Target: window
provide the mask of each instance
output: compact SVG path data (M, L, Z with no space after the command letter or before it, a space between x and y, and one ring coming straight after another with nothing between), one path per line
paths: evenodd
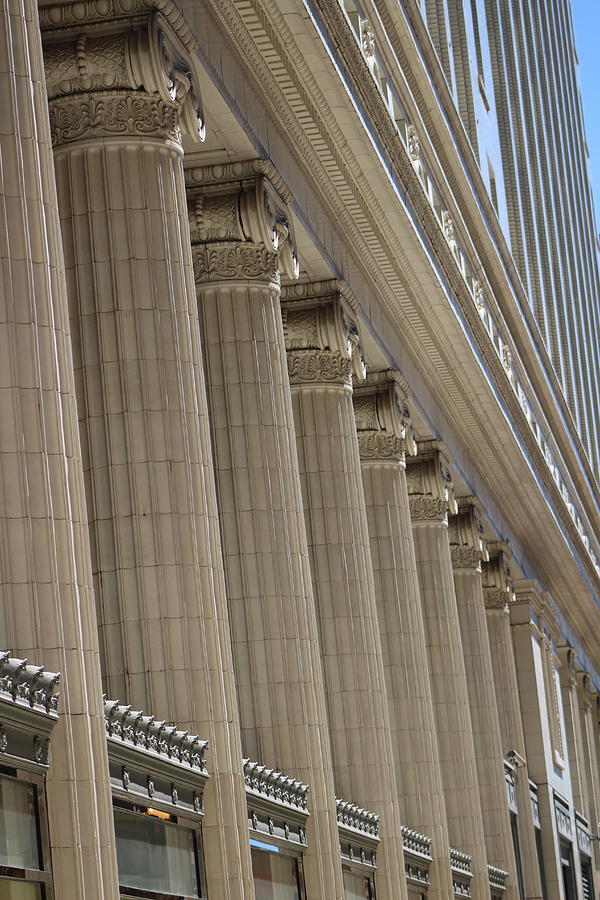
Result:
M172 815L148 809L133 807L129 808L120 805L114 809L114 816L119 877L122 898L149 898L158 897L162 900L169 897L179 900L186 898L202 898L203 876L201 865L199 828L193 826L187 827Z
M586 856L581 856L581 868L582 892L583 900L594 900L594 890L592 872L591 861Z
M285 855L279 852L279 848L273 847L276 852L266 852L253 847L251 852L256 900L302 900L301 885L301 879L298 862L295 857Z
M517 814L511 811L510 814L510 821L512 838L517 871L517 878L519 890L519 897L523 900L525 896L524 881L518 829L518 823Z
M572 850L571 845L561 841L560 846L560 859L562 871L564 894L566 900L577 900L577 895Z
M371 875L359 874L343 867L343 872L344 892L345 900L375 900L375 892L373 878Z
M40 807L37 784L18 777L16 769L3 768L0 777L0 876L0 900L42 900L45 896L43 884L50 881L50 873L44 870L44 855L42 851L42 824L40 818Z

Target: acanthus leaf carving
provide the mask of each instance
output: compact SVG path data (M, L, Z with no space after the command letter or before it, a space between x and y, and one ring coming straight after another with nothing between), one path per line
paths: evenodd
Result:
M448 513L456 514L458 509L454 496L454 488L442 444L436 441L425 441L418 444L419 451L417 458L407 458L407 487L409 495L411 516L414 522L437 520L447 523Z
M289 375L291 384L313 384L321 382L331 384L335 383L346 386L351 386L352 380L352 362L350 358L342 356L339 352L326 350L304 350L288 350L287 354Z
M393 370L381 370L370 373L364 384L354 389L353 398L356 425L361 459L368 461L379 459L386 461L394 459L403 463L406 451L412 455L417 452L413 437L409 409L405 399L405 392L400 374Z
M238 242L240 243L210 244L197 244L192 246L192 255L195 280L197 284L205 282L229 280L267 280L274 284L279 284L278 257L276 252L270 251L263 245Z

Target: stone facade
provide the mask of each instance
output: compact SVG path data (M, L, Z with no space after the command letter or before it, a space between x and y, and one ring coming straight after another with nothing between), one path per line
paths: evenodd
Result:
M85 0L81 2L6 0L0 18L0 195L2 214L0 312L0 648L0 712L0 897L108 900L137 898L235 900L447 900L453 896L487 900L591 900L600 887L600 509L594 374L600 364L592 329L579 345L599 282L587 212L580 217L581 240L551 211L549 240L590 288L567 312L566 347L586 364L572 382L563 367L555 377L545 345L562 322L554 282L530 247L533 232L519 217L540 204L537 180L527 195L509 142L517 107L510 52L493 68L509 6L474 0L286 0ZM545 21L528 61L564 32ZM564 189L588 191L581 165ZM577 105L572 92L556 88L568 113ZM545 309L538 291L551 282L554 293Z

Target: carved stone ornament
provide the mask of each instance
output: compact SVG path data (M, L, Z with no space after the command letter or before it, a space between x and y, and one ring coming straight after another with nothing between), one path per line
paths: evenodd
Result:
M456 239L453 219L448 211L444 210L442 214L442 226L445 238L449 245L453 245Z
M401 384L403 380L399 373L392 370L370 372L364 384L354 389L353 396L355 419L361 460L366 461L376 460L404 462L405 454L415 455L416 450L409 410Z
M205 128L195 58L164 16L150 5L134 4L135 11L104 26L103 3L84 3L89 14L83 22L78 22L74 16L63 12L61 6L46 9L42 17L45 63L52 141L55 146L89 138L128 137L156 138L180 143L182 129L198 141L204 140ZM53 28L56 20L68 21L68 27Z
M508 605L515 601L510 574L509 562L511 555L508 543L498 543L488 544L489 560L482 563L482 579L484 598L486 609L508 611Z
M292 384L336 383L346 386L362 383L367 375L357 327L334 283L319 283L322 291L321 296L306 299L302 297L305 285L292 285L285 288L282 297L282 306L285 341L288 354L288 370Z
M443 445L436 441L418 443L418 456L413 459L407 459L407 481L411 518L414 523L436 521L447 523L448 513L456 514L458 509L454 496L453 485L446 458L442 450Z
M236 278L267 280L278 284L280 270L292 279L298 277L299 267L294 235L286 200L289 193L286 189L283 194L262 172L261 159L233 165L190 168L186 173L189 218L194 258L194 274L197 283Z
M41 765L48 765L49 749L49 738L41 738L36 734L33 739L33 755L35 762Z
M5 729L0 725L0 753L6 753L8 746L8 738Z
M452 564L454 569L467 569L481 571L481 563L489 559L482 525L475 506L468 503L459 503L459 514L449 517L448 526L448 533L450 545Z
M420 160L420 142L417 130L414 125L409 125L407 129L407 144L410 157L414 164Z

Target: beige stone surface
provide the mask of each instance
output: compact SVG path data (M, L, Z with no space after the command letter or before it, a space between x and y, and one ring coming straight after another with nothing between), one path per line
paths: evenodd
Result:
M53 734L47 789L55 900L85 897L94 900L114 900L118 892L95 611L85 521L85 506L67 306L40 34L35 3L10 1L0 12L0 252L2 279L0 286L0 611L1 643L32 662L62 673L60 717Z
M269 186L249 166L243 192L236 181L223 183L220 196L208 169L188 172L188 194L195 261L227 252L229 260L254 257L258 264L235 278L213 265L207 272L197 261L196 282L212 432L223 550L244 755L301 780L310 785L306 851L303 865L308 898L326 900L343 897L332 763L327 740L327 716L319 653L316 610L312 590L280 303L279 272L281 253L259 241L260 234L239 234L229 243L205 240L215 222L239 212L246 202L260 215ZM282 216L287 214L282 201L274 194ZM208 183L208 188L199 188L196 183Z
M381 899L406 897L401 831L390 730L363 488L351 390L351 371L361 380L362 366L355 330L346 318L338 295L328 282L287 288L285 292L285 330L302 489L315 598L319 617L321 652L327 698L336 790L341 797L380 815L381 844L378 853L377 891Z
M515 900L519 897L516 863L511 832L504 768L504 752L494 685L494 674L486 618L481 569L482 562L488 560L488 552L482 535L483 531L476 506L468 501L459 501L459 514L449 518L449 531L455 590L466 674L480 798L488 863L508 872L510 877L504 896Z
M369 374L364 385L354 390L353 395L377 602L377 609L393 744L396 781L403 823L432 838L432 861L428 897L447 897L451 891L448 832L427 658L427 652L411 524L405 469L405 454L415 450L407 407L402 398L398 373L384 371Z
M486 896L488 891L487 859L473 735L470 714L467 680L448 536L447 515L456 510L452 494L452 486L443 458L436 446L419 445L419 455L413 460L407 460L407 476L416 560L427 645L429 670L450 842L454 848L471 855L473 874L472 885L473 897Z
M56 43L52 30L46 34L46 64L55 147L55 161L71 315L79 413L87 487L88 516L106 688L110 695L198 734L209 741L208 766L212 776L208 784L203 834L209 894L233 900L254 896L247 832L247 817L224 580L183 171L180 127L188 127L193 77L185 72L186 52L155 18L147 18L143 40L131 43L128 20L121 21L121 31L80 44ZM91 65L111 84L123 53L134 54L124 91L64 96L65 70L71 75L70 89L82 89L76 77ZM143 76L147 92L140 90L135 65L148 58L154 42L162 42L159 61L166 68ZM169 100L169 72L187 88ZM87 119L88 104L95 104L96 120Z
M511 631L509 605L515 601L508 572L509 555L505 546L490 547L490 561L483 564L484 594L491 659L503 752L515 751L524 762L517 767L515 773L515 786L518 814L517 823L526 897L541 898L542 892L530 795L524 729L519 697L517 671Z

